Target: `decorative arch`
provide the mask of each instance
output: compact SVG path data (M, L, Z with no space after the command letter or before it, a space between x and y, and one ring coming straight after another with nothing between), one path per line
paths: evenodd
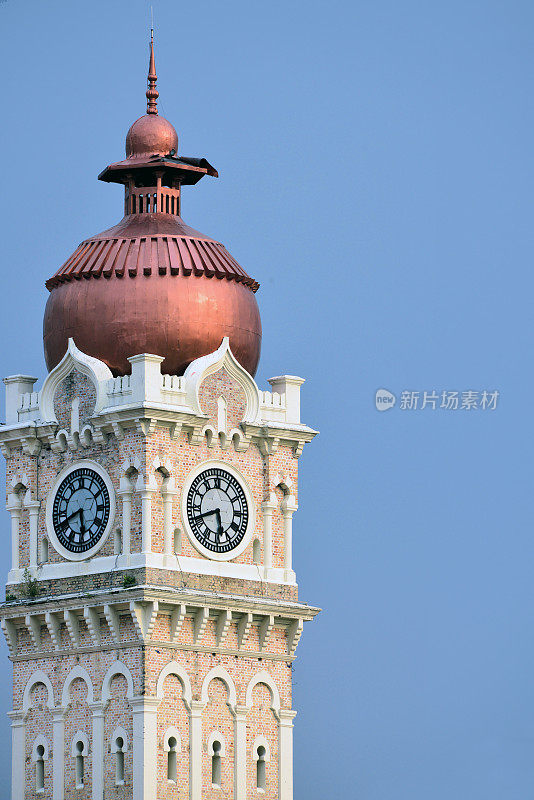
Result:
M176 741L176 745L175 752L180 753L181 751L181 737L180 733L175 726L168 727L163 735L163 748L164 752L170 752L169 740L173 737Z
M263 670L255 675L250 681L247 687L245 704L247 708L251 708L253 703L252 698L252 694L253 690L257 684L265 684L270 689L271 697L271 707L275 712L279 712L281 703L278 689L271 675L265 670Z
M199 387L208 376L224 368L233 379L240 385L244 392L246 401L245 413L242 421L251 424L257 424L260 420L260 395L259 390L253 378L240 364L231 351L228 337L224 337L219 348L212 353L194 360L188 367L184 374L184 379L187 401L197 415L203 416L200 404L199 395Z
M258 749L261 745L265 750L264 760L267 762L270 761L271 756L269 743L263 735L259 735L255 737L252 747L251 756L254 761L258 761Z
M233 679L225 668L221 666L216 666L209 671L205 677L202 685L201 694L201 701L207 703L209 699L208 692L209 685L213 679L219 679L226 685L228 692L228 705L235 706L237 701L236 690Z
M14 494L21 494L21 500L25 499L22 495L22 490L29 490L30 482L26 473L22 474L16 473L12 478L8 486ZM31 500L31 495L29 499Z
M67 351L61 361L48 375L43 385L40 404L42 419L48 422L57 422L54 407L54 395L59 385L75 368L93 382L96 392L95 414L99 412L107 403L107 381L113 377L109 367L103 362L80 351L76 346L73 339L69 338Z
M105 703L109 702L111 698L110 688L112 679L116 675L120 675L124 676L127 682L127 698L132 699L134 694L133 679L130 670L121 662L117 660L109 667L103 680L102 689L102 702Z
M177 662L173 661L165 666L161 671L158 677L156 695L159 699L163 699L163 690L164 682L169 675L174 675L179 679L182 684L183 690L183 699L188 706L190 705L192 698L192 691L189 677L184 667Z
M44 752L41 758L44 762L49 759L49 747L47 739L41 734L40 734L35 738L32 749L32 754L31 758L34 763L38 761L39 757L37 751L39 746L43 747Z
M94 699L93 686L92 681L87 671L79 665L77 665L71 669L65 681L62 694L62 706L65 707L69 704L70 700L69 692L72 682L77 679L83 680L86 684L88 688L87 703L93 703Z
M123 753L128 751L128 736L124 728L118 727L114 730L110 740L110 750L113 755L119 751ZM122 748L117 745L117 739L122 738L123 742Z
M75 734L72 740L71 747L71 755L74 759L78 755L88 756L89 752L89 740L86 733L82 731L78 730ZM81 751L78 750L77 747L78 742L81 742L83 746Z
M31 691L35 685L40 683L44 684L47 689L48 694L47 701L47 707L51 710L55 708L53 688L50 680L46 674L41 670L37 670L30 677L25 687L23 697L23 709L24 713L28 713L30 706L30 697Z
M220 746L219 754L223 759L226 755L226 746L225 737L219 731L215 730L210 735L207 742L207 751L210 756L213 752L213 746L214 742L219 742Z

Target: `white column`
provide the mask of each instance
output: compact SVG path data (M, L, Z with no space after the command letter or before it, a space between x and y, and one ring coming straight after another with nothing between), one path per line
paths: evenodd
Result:
M247 788L247 764L246 741L246 725L248 709L246 706L241 706L237 705L235 709L231 709L234 716L234 800L246 800Z
M19 549L20 527L21 514L22 510L20 497L14 493L10 493L7 505L7 509L11 515L11 528L12 550L12 570L19 570Z
M136 489L141 495L142 517L142 554L150 554L152 550L152 495L157 489L155 478L151 475L145 484L143 476L139 476Z
M164 551L165 555L174 555L173 530L173 500L177 493L174 480L173 478L167 478L162 487L163 509L163 522L164 544Z
M129 560L131 549L131 521L132 503L133 487L131 482L126 476L120 479L120 485L118 493L122 498L122 547L123 555Z
M292 568L292 523L293 513L297 510L298 506L293 495L286 495L283 499L281 504L284 526L284 567L286 580L294 580L295 577Z
M201 800L202 786L202 712L206 704L203 702L192 700L190 706L190 800Z
M273 512L277 505L275 494L270 493L269 499L264 501L262 504L264 535L264 565L265 569L270 569L272 566L272 518Z
M278 712L279 726L279 800L293 800L293 720L296 715L296 711L282 709Z
M60 707L52 710L53 719L53 800L64 800L65 766L65 718L66 708Z
M25 716L23 712L19 711L8 712L8 716L11 720L12 738L12 781L11 796L12 800L21 800L25 795Z
M131 702L133 716L133 800L157 800L157 768L158 764L157 729L157 709L161 700L153 697L141 696L132 698Z
M38 519L40 508L40 502L36 500L31 500L31 496L28 491L27 498L24 502L24 506L29 510L29 530L30 568L38 566Z
M101 702L96 702L89 705L93 713L92 722L92 800L102 800L104 788L104 708Z

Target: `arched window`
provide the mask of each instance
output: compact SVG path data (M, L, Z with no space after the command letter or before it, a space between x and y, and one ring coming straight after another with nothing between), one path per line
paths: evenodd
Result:
M72 743L71 754L75 763L75 778L76 788L84 788L85 766L85 759L89 751L89 746L88 739L85 733L78 731L75 736Z
M32 760L35 764L35 790L38 794L44 792L45 788L45 762L49 759L48 744L44 736L40 735L35 739L32 751Z
M40 744L37 748L36 773L36 791L44 791L44 746Z
M84 785L84 763L83 746L83 742L79 741L76 744L75 768L76 780L76 788L82 788Z
M117 728L112 736L111 751L115 756L115 785L120 786L124 785L125 779L125 754L128 750L127 741L127 735L123 728Z
M179 528L174 529L174 555L180 555L182 550L181 539L181 532Z
M208 754L211 758L212 785L217 788L221 788L222 780L222 760L226 757L225 744L225 740L222 734L218 731L213 731L210 736L207 743L207 750Z
M219 741L215 740L212 744L212 786L221 787L222 775L222 768L221 745Z
M259 539L255 537L253 544L253 560L254 564L261 564L261 544Z
M43 564L48 562L49 558L49 545L48 538L45 536L42 537L41 544L40 563Z
M114 535L114 555L116 556L122 554L122 533L120 528L116 528Z
M257 753L258 757L256 765L256 779L257 789L261 791L265 791L266 785L266 763L265 759L266 751L264 747L260 745L257 749Z
M267 763L270 759L270 750L267 740L262 736L257 736L254 742L252 750L252 757L256 764L256 788L258 792L265 792L267 785Z
M169 746L167 761L167 779L175 783L177 779L177 742L175 737L170 737L168 742Z
M181 742L179 732L173 726L166 731L163 738L164 746L164 750L167 754L167 780L172 783L177 783L178 761L178 754L181 749Z

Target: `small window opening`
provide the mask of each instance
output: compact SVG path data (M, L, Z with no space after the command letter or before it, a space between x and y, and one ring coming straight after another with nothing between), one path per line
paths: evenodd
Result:
M166 212L168 215L169 211L169 195L166 195L165 200L165 204Z
M266 787L266 759L265 761L266 752L265 747L259 746L257 750L256 775L257 791L265 791Z
M36 773L36 791L44 791L44 782L45 778L44 771L44 755L45 751L43 745L39 745L37 748Z
M176 783L177 779L177 741L175 737L171 736L168 741L168 746L169 748L167 758L167 779L172 782Z
M84 763L83 748L84 746L82 741L78 741L76 744L76 748L77 752L75 759L76 785L77 788L83 788L84 784Z
M122 554L122 533L120 528L116 528L114 536L114 553L116 556Z
M220 753L221 749L221 743L218 741L214 741L212 746L213 750L212 761L212 785L217 787L221 787L222 773L222 761Z
M122 737L117 737L115 742L116 748L115 781L116 785L124 785L124 754L123 749L124 745L124 741Z
M136 197L135 193L132 197L132 213L135 214L136 212Z
M253 543L253 560L254 564L261 564L261 545L260 541L257 537Z
M41 556L40 560L41 564L47 563L49 559L49 544L48 540L46 536L44 536L41 541Z

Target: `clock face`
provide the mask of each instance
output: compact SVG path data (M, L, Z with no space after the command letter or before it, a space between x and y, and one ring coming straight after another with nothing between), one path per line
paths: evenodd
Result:
M245 492L239 481L230 472L218 467L212 467L204 470L194 478L187 492L186 507L187 519L192 533L202 546L213 553L220 554L231 552L241 543L246 533L249 520L249 512Z
M79 467L70 472L61 482L55 494L53 502L52 521L54 532L60 544L69 552L75 554L83 554L95 548L106 530L110 516L110 497L106 483L101 475L89 467Z

